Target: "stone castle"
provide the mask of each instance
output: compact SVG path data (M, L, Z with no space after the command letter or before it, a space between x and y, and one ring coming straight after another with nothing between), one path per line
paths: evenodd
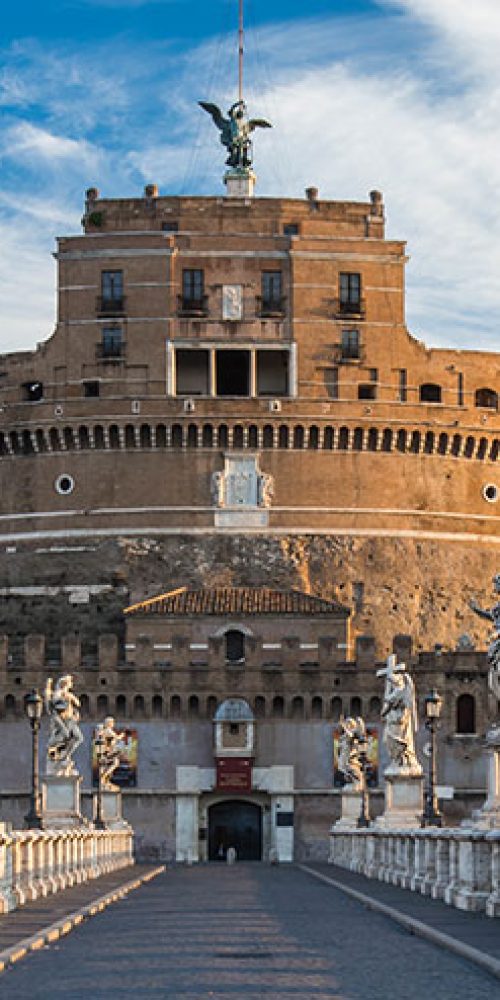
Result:
M485 791L480 739L496 709L487 690L486 633L467 605L472 594L487 604L490 579L498 568L500 419L498 415L499 355L474 350L428 349L405 328L405 243L385 236L384 204L377 190L363 203L325 201L310 187L304 199L260 198L236 185L220 197L169 197L148 184L141 198L104 199L94 187L87 191L82 234L58 239L58 311L54 334L34 350L2 356L0 374L1 590L0 650L1 726L25 782L21 695L59 669L74 672L88 726L109 712L139 732L138 782L125 796L145 849L169 856L211 856L215 836L208 812L226 801L214 775L213 719L227 700L246 700L258 731L251 755L259 782L246 788L246 803L260 811L260 853L273 847L290 854L289 829L275 817L295 815L295 851L315 853L335 808L331 755L332 729L342 713L363 714L376 725L381 693L374 668L393 648L413 666L419 697L431 684L446 698L441 756L442 782L455 789L449 815L462 815ZM2 815L20 807L11 772L4 761ZM241 739L232 708L221 717L226 739Z

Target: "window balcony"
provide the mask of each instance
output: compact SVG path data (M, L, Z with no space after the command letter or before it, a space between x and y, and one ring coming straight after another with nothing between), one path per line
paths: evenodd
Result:
M120 342L112 343L101 342L96 345L96 360L101 363L120 363L125 360L126 350L126 343L123 341Z
M124 315L126 310L126 299L124 296L113 298L98 296L96 303L96 311L99 316L108 317L116 317Z
M179 294L177 312L180 317L187 317L202 318L208 316L208 296L204 295L194 298L189 298Z
M335 347L335 353L334 355L336 363L358 363L364 360L364 351L360 343L338 343Z
M365 316L366 308L365 299L361 299L346 301L342 301L338 298L334 303L334 316L342 318L349 317L364 318Z
M279 319L284 317L286 310L286 300L284 297L270 298L264 298L261 296L256 296L256 314L262 318L275 318Z

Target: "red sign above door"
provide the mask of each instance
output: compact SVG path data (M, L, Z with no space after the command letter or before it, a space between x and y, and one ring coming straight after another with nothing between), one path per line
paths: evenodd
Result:
M250 791L252 787L252 758L228 758L217 758L217 790L221 791L236 792L241 792Z

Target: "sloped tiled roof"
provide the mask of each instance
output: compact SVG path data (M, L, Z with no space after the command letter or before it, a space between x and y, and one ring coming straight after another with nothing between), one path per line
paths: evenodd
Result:
M258 588L244 587L190 589L183 587L138 603L124 609L126 615L224 615L228 614L249 615L326 615L346 618L350 613L348 608L336 602L327 600L295 590L281 591L263 587Z

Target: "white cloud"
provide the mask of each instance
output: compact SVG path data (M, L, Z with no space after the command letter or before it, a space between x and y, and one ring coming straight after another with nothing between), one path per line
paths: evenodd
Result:
M26 121L22 121L6 130L2 144L2 153L4 157L22 159L25 165L28 158L31 162L41 160L50 165L63 161L69 169L71 161L85 169L93 169L97 164L97 152L86 140L77 140L63 136L55 135L44 129L37 127Z

